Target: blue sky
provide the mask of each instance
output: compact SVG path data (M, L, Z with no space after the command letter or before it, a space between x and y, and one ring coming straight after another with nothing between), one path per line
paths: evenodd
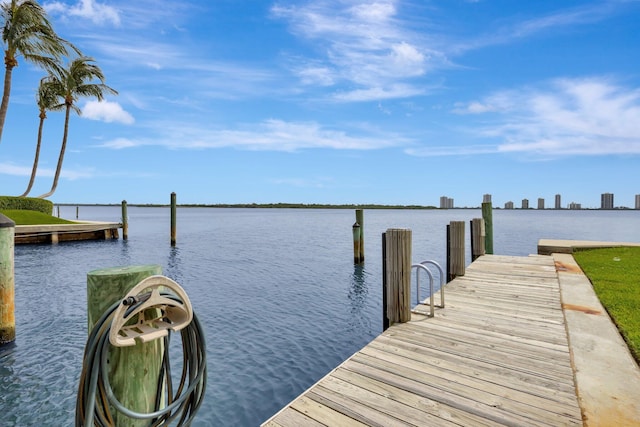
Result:
M61 180L51 201L62 203L169 203L170 192L176 192L178 203L365 203L438 205L440 196L453 197L456 206L479 206L485 193L492 193L494 206L544 198L551 207L555 193L561 194L563 207L574 201L585 207L599 207L601 193L615 193L615 206L634 206L634 195L640 193L640 1L377 0L249 1L72 0L43 2L56 31L98 62L111 86L120 93L100 103L92 99L79 99L82 116L71 116L69 140ZM0 146L0 194L19 195L25 190L32 165L39 119L34 94L43 72L20 59L14 74L10 106ZM31 197L50 189L62 137L63 113L49 112L45 125L39 173Z

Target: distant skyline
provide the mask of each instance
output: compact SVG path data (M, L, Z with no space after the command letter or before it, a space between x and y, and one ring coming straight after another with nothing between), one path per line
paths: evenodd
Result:
M42 1L56 31L96 61L119 96L108 96L104 102L80 98L81 117L72 116L66 158L53 203L168 203L171 192L176 192L179 204L289 203L438 205L442 195L455 199L455 206L480 206L483 194L492 194L494 207L528 198L535 208L540 197L551 207L556 194L561 194L563 208L574 202L585 208L600 208L602 193L614 193L617 206L634 207L640 184L640 0L560 1L453 0L446 2L418 0L209 1L111 0ZM39 121L34 95L43 72L19 57L13 76L11 100L0 146L0 195L21 195L29 180ZM49 112L45 125L39 173L31 195L41 194L50 189L62 137L63 113Z

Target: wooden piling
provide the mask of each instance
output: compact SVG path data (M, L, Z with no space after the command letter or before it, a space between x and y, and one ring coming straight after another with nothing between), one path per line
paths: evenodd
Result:
M357 222L352 225L353 240L354 262L354 264L360 264L361 260L360 259L360 251L361 231L361 227Z
M387 262L386 239L386 233L382 233L382 298L382 314L383 326L382 330L384 331L388 329L390 325L389 319L387 313L388 302L387 299L387 290L388 286L387 279Z
M171 246L175 246L176 244L176 193L172 191L171 196L171 238L170 236L171 242Z
M0 346L15 341L15 283L14 260L14 248L15 222L0 213Z
M484 220L485 226L485 254L494 254L493 241L493 234L492 211L492 202L482 202L482 215Z
M410 229L388 229L385 234L386 267L385 276L386 281L387 305L386 313L390 324L408 322L411 318L411 300L410 296L411 284L411 258L412 236Z
M476 260L480 256L485 255L485 231L484 220L481 218L475 218L470 222L471 234L471 250L472 262Z
M123 240L127 240L128 238L128 222L127 205L127 201L123 199L122 204L122 224L123 236Z
M158 339L145 343L138 343L134 346L128 347L111 347L109 351L109 381L116 397L124 406L136 412L149 413L154 410L156 398L157 383L160 373L164 347L163 341ZM108 268L92 271L87 274L87 288L88 326L90 331L101 316L114 302L119 301L136 285L142 280L150 276L163 273L160 265L141 265L135 266ZM115 425L133 427L148 425L148 420L135 420L124 416L114 410Z
M363 263L365 259L364 232L364 215L362 209L356 209L356 221L360 226L360 240L359 249L360 247L359 254L359 263Z
M79 219L79 206L76 206L76 219Z
M447 228L447 281L451 281L458 276L463 276L465 273L465 221L451 221Z

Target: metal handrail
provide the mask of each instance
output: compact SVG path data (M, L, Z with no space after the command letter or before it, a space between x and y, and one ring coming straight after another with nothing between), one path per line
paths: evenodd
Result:
M433 279L433 275L429 269L421 263L419 264L413 264L410 268L417 268L416 277L416 286L417 284L416 293L418 303L420 303L420 299L419 294L420 290L419 279L419 274L420 270L426 271L430 280L430 317L434 317L434 294Z
M423 265L428 264L434 265L438 270L440 278L440 285L441 301L440 308L444 308L445 306L444 289L446 283L445 282L445 276L443 268L435 261L431 260L426 260L419 263Z
M414 264L410 267L413 269L417 269L416 276L416 298L418 303L421 304L420 297L420 283L419 279L420 275L420 270L426 271L428 275L430 283L430 317L434 317L434 278L432 273L426 265L430 264L436 267L438 270L440 278L440 286L441 302L438 307L443 308L445 307L444 296L444 289L445 281L444 271L438 263L432 260L425 260L418 264Z

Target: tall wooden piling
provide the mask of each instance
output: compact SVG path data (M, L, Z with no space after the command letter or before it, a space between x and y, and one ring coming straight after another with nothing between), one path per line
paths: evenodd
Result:
M123 199L122 204L122 224L123 236L123 240L127 240L128 238L128 220L127 205L127 201Z
M79 206L76 206L76 219L79 219Z
M411 286L411 264L412 234L410 229L388 229L384 234L383 240L385 243L385 272L384 276L387 299L386 315L390 324L408 322L411 318L411 300L410 296Z
M172 191L171 196L171 230L170 234L171 246L175 246L176 244L176 222L177 224L176 217L176 193Z
M146 343L138 343L134 346L128 347L111 347L109 351L109 380L115 395L124 406L136 412L147 413L153 412L155 406L157 383L160 373L164 346L162 340L157 339ZM160 265L141 265L135 266L108 268L92 271L87 274L88 327L90 331L101 316L114 302L122 300L126 293L142 280L150 276L163 273ZM115 425L133 427L148 425L148 420L133 420L114 411Z
M352 225L353 241L354 264L360 264L360 252L361 230L361 226L357 222Z
M447 281L451 281L458 276L463 276L465 273L465 221L451 221L447 228Z
M355 213L356 215L356 221L360 226L360 240L359 249L360 247L359 254L359 263L363 263L365 259L364 230L364 214L362 209L356 209Z
M492 202L482 202L482 215L484 220L485 226L485 250L486 254L494 254L493 241L493 233L492 210Z
M0 213L0 346L15 341L15 289L14 266L14 250L15 222Z
M475 218L470 221L471 235L471 251L472 261L474 261L480 256L485 255L485 229L484 220L481 218Z

